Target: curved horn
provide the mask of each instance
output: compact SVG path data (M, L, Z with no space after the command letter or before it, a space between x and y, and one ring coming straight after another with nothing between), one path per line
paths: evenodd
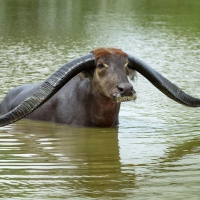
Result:
M146 64L140 60L130 55L128 55L129 65L129 67L137 71L141 74L147 79L156 87L167 96L177 102L184 105L194 107L199 107L200 105L200 99L192 97L184 92L179 88L164 77L159 73Z
M25 117L43 104L49 99L59 90L72 78L79 73L89 68L94 67L95 63L95 59L93 54L91 53L76 59L66 64L59 69L45 81L37 91L31 96L25 100L15 108L11 111L0 117L0 126L4 126L15 122Z

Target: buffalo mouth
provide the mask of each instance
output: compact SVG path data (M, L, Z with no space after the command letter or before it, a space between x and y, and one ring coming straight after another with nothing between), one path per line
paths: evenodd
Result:
M136 99L136 95L131 95L133 96L120 96L115 98L115 101L118 103L129 101L134 101Z

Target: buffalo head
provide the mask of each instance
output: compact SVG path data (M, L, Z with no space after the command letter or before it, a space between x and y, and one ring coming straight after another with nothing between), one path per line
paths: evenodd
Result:
M112 48L100 48L93 51L91 52L94 54L95 58L95 67L91 69L86 70L82 72L85 76L86 77L90 79L93 84L93 86L101 95L114 100L115 101L120 102L124 101L135 100L136 98L136 94L131 83L129 83L127 76L129 76L133 81L135 74L135 70L132 69L128 67L128 61L127 54L122 51L118 49Z

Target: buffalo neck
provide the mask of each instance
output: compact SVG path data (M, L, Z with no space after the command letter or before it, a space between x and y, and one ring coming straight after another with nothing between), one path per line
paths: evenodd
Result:
M92 126L103 127L112 127L118 125L118 116L120 108L120 103L118 103L115 101L99 93L98 87L97 89L91 81L88 86L86 97L87 108L88 107L89 108L90 122Z

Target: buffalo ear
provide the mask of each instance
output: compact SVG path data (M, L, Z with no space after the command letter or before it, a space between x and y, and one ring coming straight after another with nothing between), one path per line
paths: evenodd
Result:
M136 76L136 71L132 69L128 66L125 67L126 71L126 75L132 80L134 80Z
M93 77L94 71L95 69L94 68L90 68L90 69L85 70L80 73L79 72L79 76L81 77L81 79L87 78L92 79Z

